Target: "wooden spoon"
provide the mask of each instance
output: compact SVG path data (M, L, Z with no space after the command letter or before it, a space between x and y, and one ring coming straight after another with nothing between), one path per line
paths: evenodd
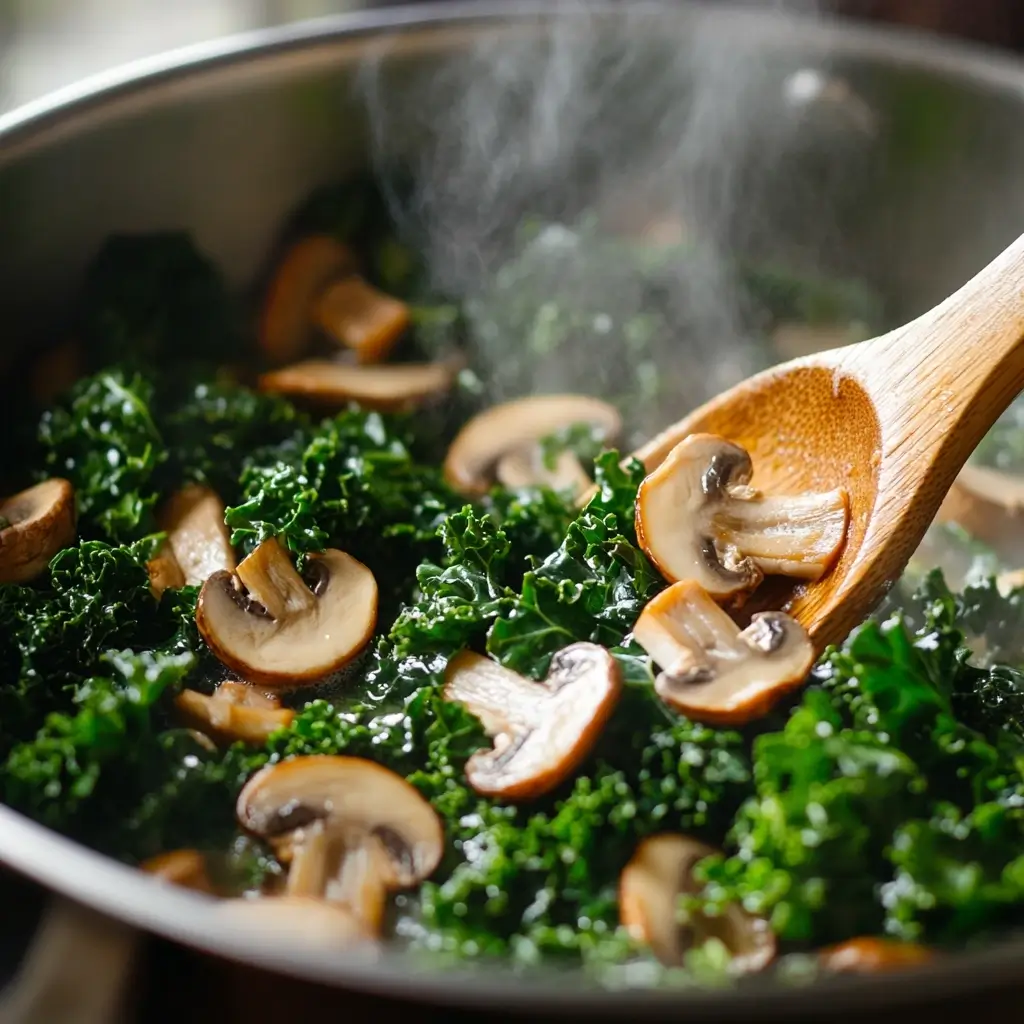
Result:
M843 551L835 568L816 582L759 594L749 608L783 607L807 628L817 648L841 641L875 606L908 563L961 467L996 420L1024 387L1024 235L950 298L904 327L868 341L794 360L755 376L715 398L634 452L650 472L687 434L709 431L747 448L756 470L752 483L767 493L789 494L847 488L852 517Z

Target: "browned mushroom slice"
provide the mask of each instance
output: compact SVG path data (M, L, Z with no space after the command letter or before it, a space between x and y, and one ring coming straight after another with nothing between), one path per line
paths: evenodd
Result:
M487 658L465 650L450 661L446 672L445 699L462 703L478 718L493 741L493 749L476 752L466 764L466 780L480 794L511 801L524 801L543 795L567 777L589 753L612 712L622 687L617 663L606 649L591 643L576 643L556 653L547 676L542 683L531 681Z
M168 543L164 542L155 556L146 562L146 568L149 579L151 591L156 598L160 598L166 589L179 589L185 586L185 576Z
M987 467L970 464L962 468L945 498L937 516L938 520L956 522L976 538L999 547L1019 547L1024 536L1024 478Z
M216 905L216 912L241 926L267 929L268 934L289 944L344 949L354 948L365 949L372 948L375 937L355 913L346 907L311 898L285 895L254 898L237 898L225 900Z
M496 467L505 475L506 486L511 472L520 486L527 475L532 484L545 483L544 473L537 470L543 465L538 444L546 437L576 424L590 424L607 440L613 440L621 430L621 419L615 408L597 399L582 395L558 394L518 399L492 407L477 415L464 426L450 446L444 464L445 477L451 486L461 493L471 496L485 494L494 483ZM584 472L578 464L569 476L579 481ZM513 461L502 461L510 456L517 456ZM518 453L530 453L524 457Z
M384 359L407 328L410 321L409 309L406 304L379 291L359 276L353 274L335 282L324 291L316 305L315 318L320 327L335 340L353 350L359 363L375 363Z
M847 973L877 973L894 970L901 970L921 965L934 959L935 953L928 948L909 942L901 942L874 937L858 937L818 951L818 962L829 971Z
M338 408L352 401L368 409L383 411L409 411L450 390L461 367L456 360L431 363L400 363L385 365L352 365L324 360L309 360L260 376L259 387L263 391L283 394L329 408Z
M238 798L237 817L243 828L274 845L280 859L290 864L286 895L321 899L347 907L372 935L379 932L388 892L416 885L435 870L443 852L443 834L440 821L428 802L400 776L370 761L344 756L311 756L294 758L262 769L246 784Z
M714 435L694 434L683 440L641 484L636 503L636 530L642 547L668 581L693 580L720 599L755 588L766 574L781 574L811 581L820 578L837 559L845 538L849 516L848 496L844 490L802 496L766 496L747 485L752 475L751 459L743 448Z
M215 572L222 570L233 571L236 565L236 559L224 521L224 504L212 489L196 485L188 485L177 492L165 503L158 516L158 528L167 534L169 548L182 572L186 585L199 585Z
M776 945L774 936L766 921L745 912L738 905L731 905L719 917L692 912L681 916L678 905L681 893L694 894L699 890L691 872L699 861L717 851L685 835L663 834L644 839L622 873L619 888L620 917L623 925L635 940L647 944L662 963L671 966L681 966L686 952L709 939L718 939L731 954L730 969L733 973L750 973L764 969L775 957Z
M235 573L216 572L204 582L197 601L196 622L203 639L222 663L251 682L267 686L285 686L318 680L342 667L360 652L374 632L377 614L377 585L371 570L346 553L334 548L308 557L305 579L297 572L290 556L276 539L266 540L240 563Z
M59 550L73 542L76 534L76 516L75 495L71 484L65 479L51 478L0 502L0 583L25 583L42 573Z
M192 849L181 849L168 852L149 859L140 865L140 869L165 881L206 894L215 895L216 891L208 871L207 859L200 851Z
M780 697L800 685L814 662L814 648L805 630L795 620L781 612L765 612L755 615L747 628L741 631L729 616L696 582L684 581L671 586L647 603L634 628L634 638L662 670L655 679L655 689L663 700L682 713L700 722L724 725L739 725L764 715Z
M238 741L261 746L272 733L289 726L294 717L294 711L281 707L278 698L259 692L256 688L237 681L226 681L219 685L211 697L190 689L184 689L175 698L175 706L185 725L195 729L224 745Z
M330 236L314 235L300 240L290 247L279 264L266 292L259 329L259 343L270 363L281 364L301 357L311 345L313 334L313 312L316 301L329 283L355 270L355 259L350 250Z

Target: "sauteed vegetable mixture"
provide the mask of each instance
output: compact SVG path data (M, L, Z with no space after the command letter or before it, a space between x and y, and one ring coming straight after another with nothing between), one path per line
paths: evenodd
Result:
M876 615L817 661L805 631L782 611L757 604L763 578L820 579L840 557L849 515L845 493L759 495L747 453L722 437L689 437L657 468L629 459L644 415L682 416L672 390L693 367L642 368L647 343L669 329L679 262L694 258L684 232L626 238L597 225L526 227L520 249L478 306L433 294L418 256L396 238L371 187L351 185L319 192L287 225L257 296L236 299L188 237L172 234L110 238L91 264L70 336L33 367L0 513L0 734L3 800L51 827L258 921L304 923L341 948L389 939L435 959L577 964L619 983L715 981L757 972L871 971L909 965L1017 926L1024 915L1024 593L986 542L953 523L983 500L965 473L917 558ZM840 343L879 325L879 303L859 285L738 266L744 316L768 364L803 344ZM577 239L576 276L625 261L648 296L644 314L616 324L528 258L541 236ZM1000 473L1024 446L1011 415L969 472ZM593 373L595 363L613 387L530 391L551 365ZM1006 531L997 476L979 522ZM481 367L480 346L509 356ZM941 556L958 591L929 562Z

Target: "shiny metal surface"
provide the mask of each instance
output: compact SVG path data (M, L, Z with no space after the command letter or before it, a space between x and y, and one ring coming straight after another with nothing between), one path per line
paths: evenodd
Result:
M547 5L470 4L359 13L194 47L110 72L0 117L0 310L4 321L3 357L56 336L86 260L109 231L186 227L242 288L254 281L282 216L312 187L366 164L372 145L365 75L369 54L394 135L407 150L427 152L438 142L417 104L416 89L481 45L544 38ZM981 266L1024 228L1024 68L1014 61L917 37L729 10L630 5L628 33L614 4L598 9L586 26L587 46L655 45L686 40L688 52L743 53L747 70L714 86L732 90L721 127L687 170L697 207L715 211L714 227L722 244L866 275L890 299L893 318L921 311ZM205 950L300 977L399 996L509 1009L560 1006L594 1014L684 1011L689 1019L819 1015L823 1006L851 1008L982 986L1018 975L1024 966L1024 943L1007 944L904 976L831 980L807 992L760 983L740 992L599 992L583 978L546 977L526 983L502 971L437 973L393 953L370 965L346 955L284 948L279 940L237 929L200 896L162 886L0 807L0 859L53 889L135 925ZM676 62L659 72L665 109L688 100L694 77ZM539 188L573 165L574 153L555 153L546 166L530 165ZM618 96L624 112L642 111L653 87L648 75L636 96ZM846 98L837 108L822 105L821 82L843 83ZM633 145L646 147L638 115Z

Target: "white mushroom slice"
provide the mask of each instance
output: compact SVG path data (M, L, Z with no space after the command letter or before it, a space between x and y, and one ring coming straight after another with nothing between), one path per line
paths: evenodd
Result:
M353 274L335 282L326 289L317 301L314 316L320 327L335 340L353 350L359 363L376 363L384 359L409 326L410 314L406 304L379 291L359 276Z
M776 939L766 921L748 914L736 905L730 905L720 917L691 912L681 919L677 898L684 893L694 894L699 890L691 872L699 861L717 851L685 835L661 834L644 840L622 873L619 888L620 919L634 940L647 944L662 963L671 966L682 966L685 952L712 938L720 940L732 956L728 967L732 973L752 973L763 969L775 958Z
M848 495L841 489L822 494L794 496L765 496L747 484L752 475L751 459L743 448L714 435L696 433L683 440L641 484L636 503L636 530L641 546L668 581L695 580L720 599L754 589L766 574L782 574L806 580L818 580L837 559L845 538L849 516Z
M355 365L325 360L308 360L262 375L258 383L261 390L303 399L319 405L335 408L354 402L366 408L382 411L405 411L414 409L429 400L450 391L462 365L456 360L427 363L398 363L386 365Z
M353 659L371 638L376 624L378 591L372 571L349 555L334 548L308 557L306 579L298 574L288 554L274 538L264 542L239 564L236 573L216 572L204 582L197 601L196 622L203 639L223 664L252 682L267 686L286 686L321 679Z
M368 760L339 756L310 756L291 759L262 769L244 787L237 801L237 817L243 828L273 844L282 860L290 862L287 892L289 896L317 898L345 906L357 916L370 934L379 932L387 894L392 890L411 887L433 873L443 853L442 824L428 802L400 776Z
M459 492L471 496L486 493L492 484L494 469L503 456L537 446L546 437L576 424L592 424L607 441L613 440L621 431L621 417L613 407L597 399L582 395L557 394L528 397L493 406L474 417L463 427L451 444L444 463L444 473L449 484Z
M314 235L299 240L289 248L278 265L266 292L259 328L259 343L266 357L275 365L301 357L311 344L313 336L313 312L316 301L329 283L355 270L355 258L349 249L330 236Z
M216 911L244 928L265 928L268 934L292 945L346 949L354 947L373 949L374 936L351 910L345 907L306 897L282 896L268 896L256 898L235 898L221 901L216 906Z
M212 489L196 485L188 485L173 495L161 509L157 520L159 529L167 534L167 544L182 572L186 585L199 585L215 572L222 570L233 571L236 565L236 559L224 521L224 504Z
M942 504L937 515L938 521L955 521L974 537L1001 548L1019 548L1024 540L1024 478L987 467L969 464L961 469Z
M472 788L482 795L513 801L526 801L546 793L568 776L589 753L611 714L619 696L621 684L617 661L602 647L589 643L578 643L562 649L553 657L548 675L542 683L531 681L483 656L465 650L450 661L446 672L445 699L463 703L479 720L493 741L493 749L476 752L466 763L466 777Z
M226 681L219 685L211 697L190 689L184 689L174 698L175 707L186 726L196 729L217 742L226 745L238 741L261 746L272 733L289 726L294 717L294 710L282 708L278 699L262 693L251 686L235 681Z
M781 612L771 611L757 614L742 632L729 616L695 581L684 581L673 585L647 603L634 628L633 636L662 670L655 679L655 690L664 701L693 720L720 725L740 725L765 714L781 696L801 685L814 662L814 651L810 638L798 622Z
M542 486L559 491L567 491L576 496L584 493L593 483L576 456L571 451L562 451L557 454L553 468L546 465L543 453L539 445L534 444L508 453L501 457L495 466L495 478L504 488L513 489Z
M56 553L74 541L76 533L76 509L74 492L71 484L63 478L51 478L0 502L0 583L26 583L42 573Z

